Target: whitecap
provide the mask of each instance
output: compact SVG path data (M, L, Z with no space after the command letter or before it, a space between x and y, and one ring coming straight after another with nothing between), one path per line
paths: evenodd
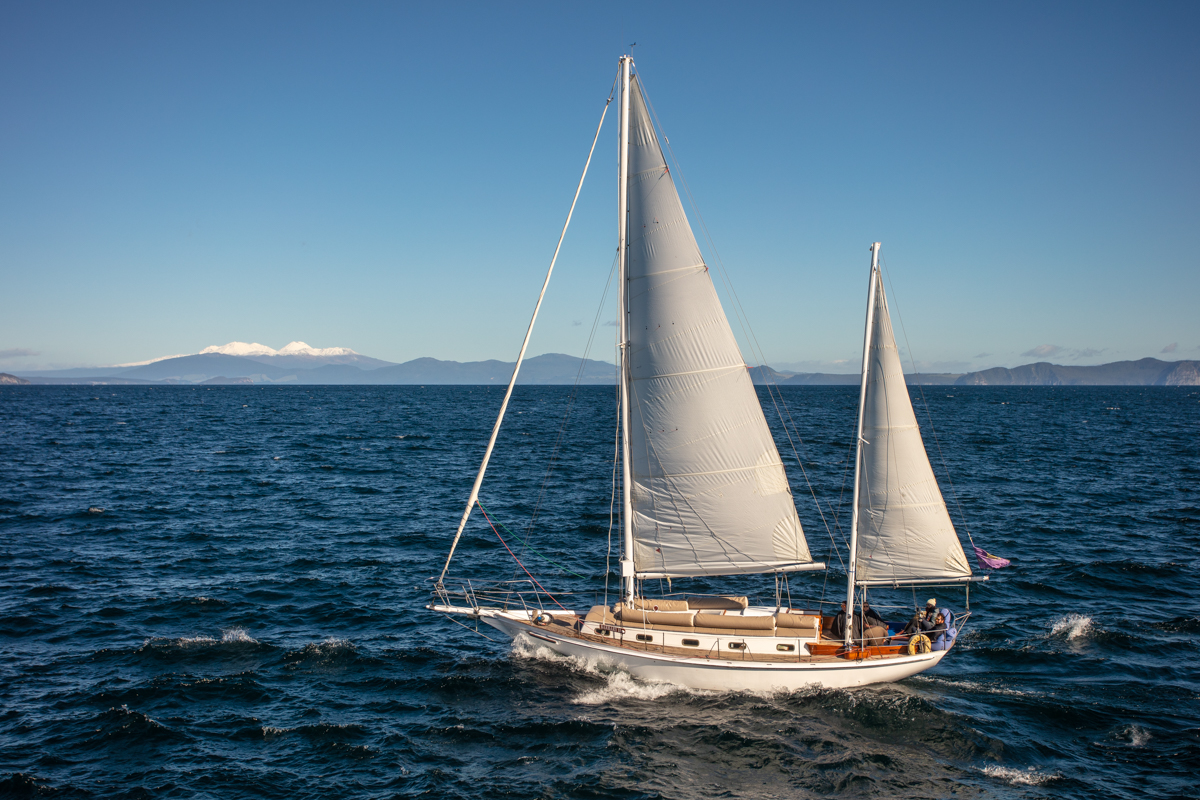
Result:
M513 639L512 652L515 658L546 661L565 666L575 671L604 680L605 685L571 698L573 702L583 705L600 705L625 699L656 700L668 695L681 692L696 695L706 695L715 693L662 682L647 682L635 678L618 664L602 655L590 658L561 654L525 636L518 636Z
M1122 738L1126 739L1128 746L1140 748L1145 746L1149 742L1152 737L1151 733L1143 727L1136 724L1132 724L1122 729L1121 734Z
M215 638L208 636L201 635L190 637L182 637L173 641L173 643L181 647L206 646L218 643ZM150 644L153 640L148 639L145 643Z
M253 639L244 628L238 627L234 627L222 631L222 637L221 641L224 643L246 643L257 644L257 640Z
M682 691L681 687L667 683L648 683L636 680L629 673L622 671L615 671L605 675L605 685L572 698L573 702L582 705L601 705L628 699L650 701L657 700L667 695Z
M1018 769L994 765L982 768L983 773L989 777L1003 780L1013 785L1019 785L1040 786L1050 781L1058 779L1061 775L1042 773L1032 766L1023 771Z
M1068 614L1055 622L1052 627L1051 636L1062 636L1069 641L1088 636L1096 629L1091 617L1078 614Z

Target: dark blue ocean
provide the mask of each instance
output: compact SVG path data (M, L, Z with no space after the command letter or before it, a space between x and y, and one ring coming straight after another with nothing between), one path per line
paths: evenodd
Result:
M647 684L479 635L425 610L501 398L484 387L0 387L0 797L435 798L1196 797L1200 752L1200 392L1193 388L927 388L913 393L929 451L961 536L1014 563L970 591L971 623L940 667L902 683L853 691L816 690L766 696L696 692ZM604 388L522 387L517 390L481 497L538 580L584 607L604 588L612 467L614 392ZM778 438L811 548L834 569L792 578L792 596L833 599L845 584L815 497L837 541L848 520L856 388L795 387L783 391L812 493L780 428ZM516 569L506 550L476 512L451 571L456 579L509 579ZM771 601L770 578L675 582L675 590L738 590ZM938 590L940 603L963 610L963 590ZM876 601L911 606L914 594L881 592Z

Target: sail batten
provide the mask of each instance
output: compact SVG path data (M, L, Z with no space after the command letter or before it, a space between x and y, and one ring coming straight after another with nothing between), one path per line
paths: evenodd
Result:
M636 573L641 576L680 577L771 572L814 568L782 463L745 364L693 234L652 125L637 78L631 81L628 191L627 330L633 553Z
M856 557L856 581L860 584L918 582L938 579L961 580L971 576L970 567L952 523L926 451L907 388L889 314L884 288L876 275L873 321L864 376Z

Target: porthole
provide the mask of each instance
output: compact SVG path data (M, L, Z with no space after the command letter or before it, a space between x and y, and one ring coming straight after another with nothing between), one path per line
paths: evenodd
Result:
M683 646L692 647L699 647L699 641L695 639L683 639L682 642Z
M636 634L636 640L643 642L653 642L653 636L646 634Z
M729 642L727 646L731 649L736 649L738 650L743 649L747 646L745 642Z
M791 644L781 644L776 645L778 651L787 652L791 652L795 651L795 645Z

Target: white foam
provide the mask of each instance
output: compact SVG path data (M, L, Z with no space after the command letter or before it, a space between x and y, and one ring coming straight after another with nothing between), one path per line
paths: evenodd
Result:
M973 692L982 692L1001 695L1014 696L1030 696L1036 693L1003 687L966 680L953 680L929 676L914 676L911 680L915 682L934 683L940 685L962 689Z
M1035 767L1029 767L1024 771L1012 768L995 765L990 765L982 769L983 773L989 777L1001 779L1013 785L1020 785L1039 786L1059 778L1059 774L1047 774L1037 771Z
M257 640L253 639L242 627L235 627L222 631L222 643L248 643L257 644Z
M1051 635L1065 637L1068 641L1087 636L1093 632L1095 627L1091 617L1077 614L1068 614L1055 622L1052 627Z
M685 693L695 695L706 695L714 693L667 683L652 683L639 680L612 661L602 656L587 658L560 654L524 636L517 636L512 642L512 653L517 658L548 661L567 666L575 671L603 679L605 685L571 698L573 702L583 705L599 705L629 699L653 701L674 693Z
M1142 747L1146 745L1152 737L1149 731L1140 726L1134 724L1129 726L1125 729L1124 733L1129 739L1129 746L1134 747Z
M628 699L652 701L680 691L687 691L673 684L661 683L647 683L636 680L629 673L622 671L614 671L605 676L606 684L602 687L583 693L572 699L575 703L583 705L601 705Z
M200 635L202 636L182 637L173 642L181 647L206 646L216 644L217 640L213 637ZM153 640L147 640L147 643L151 643Z

